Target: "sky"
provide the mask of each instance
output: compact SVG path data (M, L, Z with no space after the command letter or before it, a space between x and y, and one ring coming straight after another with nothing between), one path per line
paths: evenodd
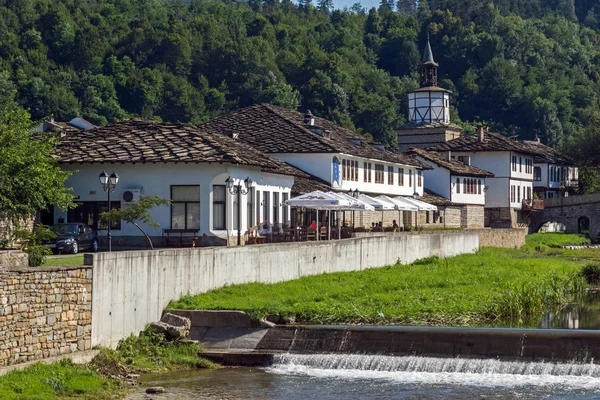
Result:
M333 4L335 8L344 9L342 8L346 7L350 8L357 0L333 0ZM379 0L361 0L360 2L363 8L367 9L368 10L373 7L378 7L380 2Z

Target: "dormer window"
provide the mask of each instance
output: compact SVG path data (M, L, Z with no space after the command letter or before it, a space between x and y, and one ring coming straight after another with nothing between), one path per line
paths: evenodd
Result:
M371 146L377 150L384 151L385 151L385 145L381 144L374 144Z
M361 141L358 139L350 139L350 141L353 145L357 146L361 146Z

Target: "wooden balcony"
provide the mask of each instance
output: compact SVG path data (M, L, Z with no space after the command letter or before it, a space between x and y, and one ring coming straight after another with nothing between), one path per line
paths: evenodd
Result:
M526 210L544 210L544 200L523 200L522 205L523 209Z

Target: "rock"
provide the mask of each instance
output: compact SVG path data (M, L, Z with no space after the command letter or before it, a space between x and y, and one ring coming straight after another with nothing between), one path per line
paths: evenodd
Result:
M155 387L150 387L146 389L146 393L149 394L161 394L165 392L164 388L159 386Z
M171 325L167 325L167 335L170 339L177 340L181 340L189 337L189 329L185 329L184 327L175 326Z
M291 315L292 316L287 316L283 318L284 323L287 324L294 324L296 321L295 316Z
M282 321L282 319L280 315L278 314L268 314L265 319L267 319L265 320L274 324L280 324Z
M158 334L163 334L168 337L168 329L169 325L165 323L159 321L157 322L153 322L149 324L149 329Z
M260 327L264 329L268 329L272 328L276 326L276 324L266 320L261 320L260 323Z
M170 313L166 313L161 317L161 322L163 322L169 325L170 325L183 328L187 330L191 329L191 321L189 318L183 317Z
M133 380L135 380L139 378L141 376L138 374L128 374L126 377L126 379Z

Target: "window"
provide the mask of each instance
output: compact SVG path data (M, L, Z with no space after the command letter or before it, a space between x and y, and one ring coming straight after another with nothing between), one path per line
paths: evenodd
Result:
M353 180L357 182L358 182L359 170L359 162L357 161L353 161L354 167L353 165L354 171Z
M469 156L458 156L458 161L461 162L466 165L470 165L469 160Z
M426 211L426 223L429 224L430 222L430 211Z
M388 183L389 185L393 185L394 183L394 167L392 166L388 166Z
M517 202L520 203L521 201L521 187L519 186L517 186Z
M270 209L270 192L264 190L263 195L263 222L271 222L269 213Z
M530 200L532 199L531 187L527 187L527 199Z
M533 170L533 180L536 181L541 181L541 168L539 167L535 167Z
M515 201L516 196L515 195L515 186L513 185L511 185L511 202L514 203Z
M399 168L398 173L398 185L400 186L404 186L404 170L403 168Z
M522 157L519 157L519 172L522 172L522 165L523 165L522 161Z
M384 182L384 165L379 164L375 164L375 183L378 184L383 184Z
M287 193L283 193L282 196L282 203L283 201L282 212L283 220L281 221L285 224L289 224L289 220L288 222L289 216L289 208L285 203L289 198L289 194Z
M413 171L411 170L409 170L409 187L412 187L412 177Z
M279 221L279 192L273 192L273 223L278 225Z
M226 185L213 185L213 230L226 230Z
M456 190L457 194L460 194L461 192L461 185L460 178L457 178L456 181Z
M254 193L251 187L248 192L246 197L247 203L247 228L254 226L253 209L253 201Z
M517 157L516 156L512 156L511 164L512 170L512 171L516 172Z
M364 182L368 182L368 163L364 162L363 167L363 180Z
M368 182L372 182L372 164L370 163L366 164L368 165Z
M171 186L171 229L200 229L200 186L196 185L197 186Z
M482 182L479 178L478 183L478 194L481 195L482 193Z
M103 201L97 202L77 202L77 208L69 209L67 213L67 220L69 223L74 222L78 222L85 223L95 229L102 230L107 229L107 222L101 219L100 216L103 212L108 211L108 201ZM121 230L121 221L113 221L111 224L111 229L117 230ZM121 206L120 201L111 201L111 209L119 209Z
M255 201L255 219L256 225L260 225L261 217L260 213L261 209L261 200L260 202L261 196L261 192L257 190L256 192ZM254 222L249 226L255 226Z
M348 177L347 168L346 160L344 158L342 161L342 180L347 180Z
M422 172L420 169L418 172L418 187L422 187Z

